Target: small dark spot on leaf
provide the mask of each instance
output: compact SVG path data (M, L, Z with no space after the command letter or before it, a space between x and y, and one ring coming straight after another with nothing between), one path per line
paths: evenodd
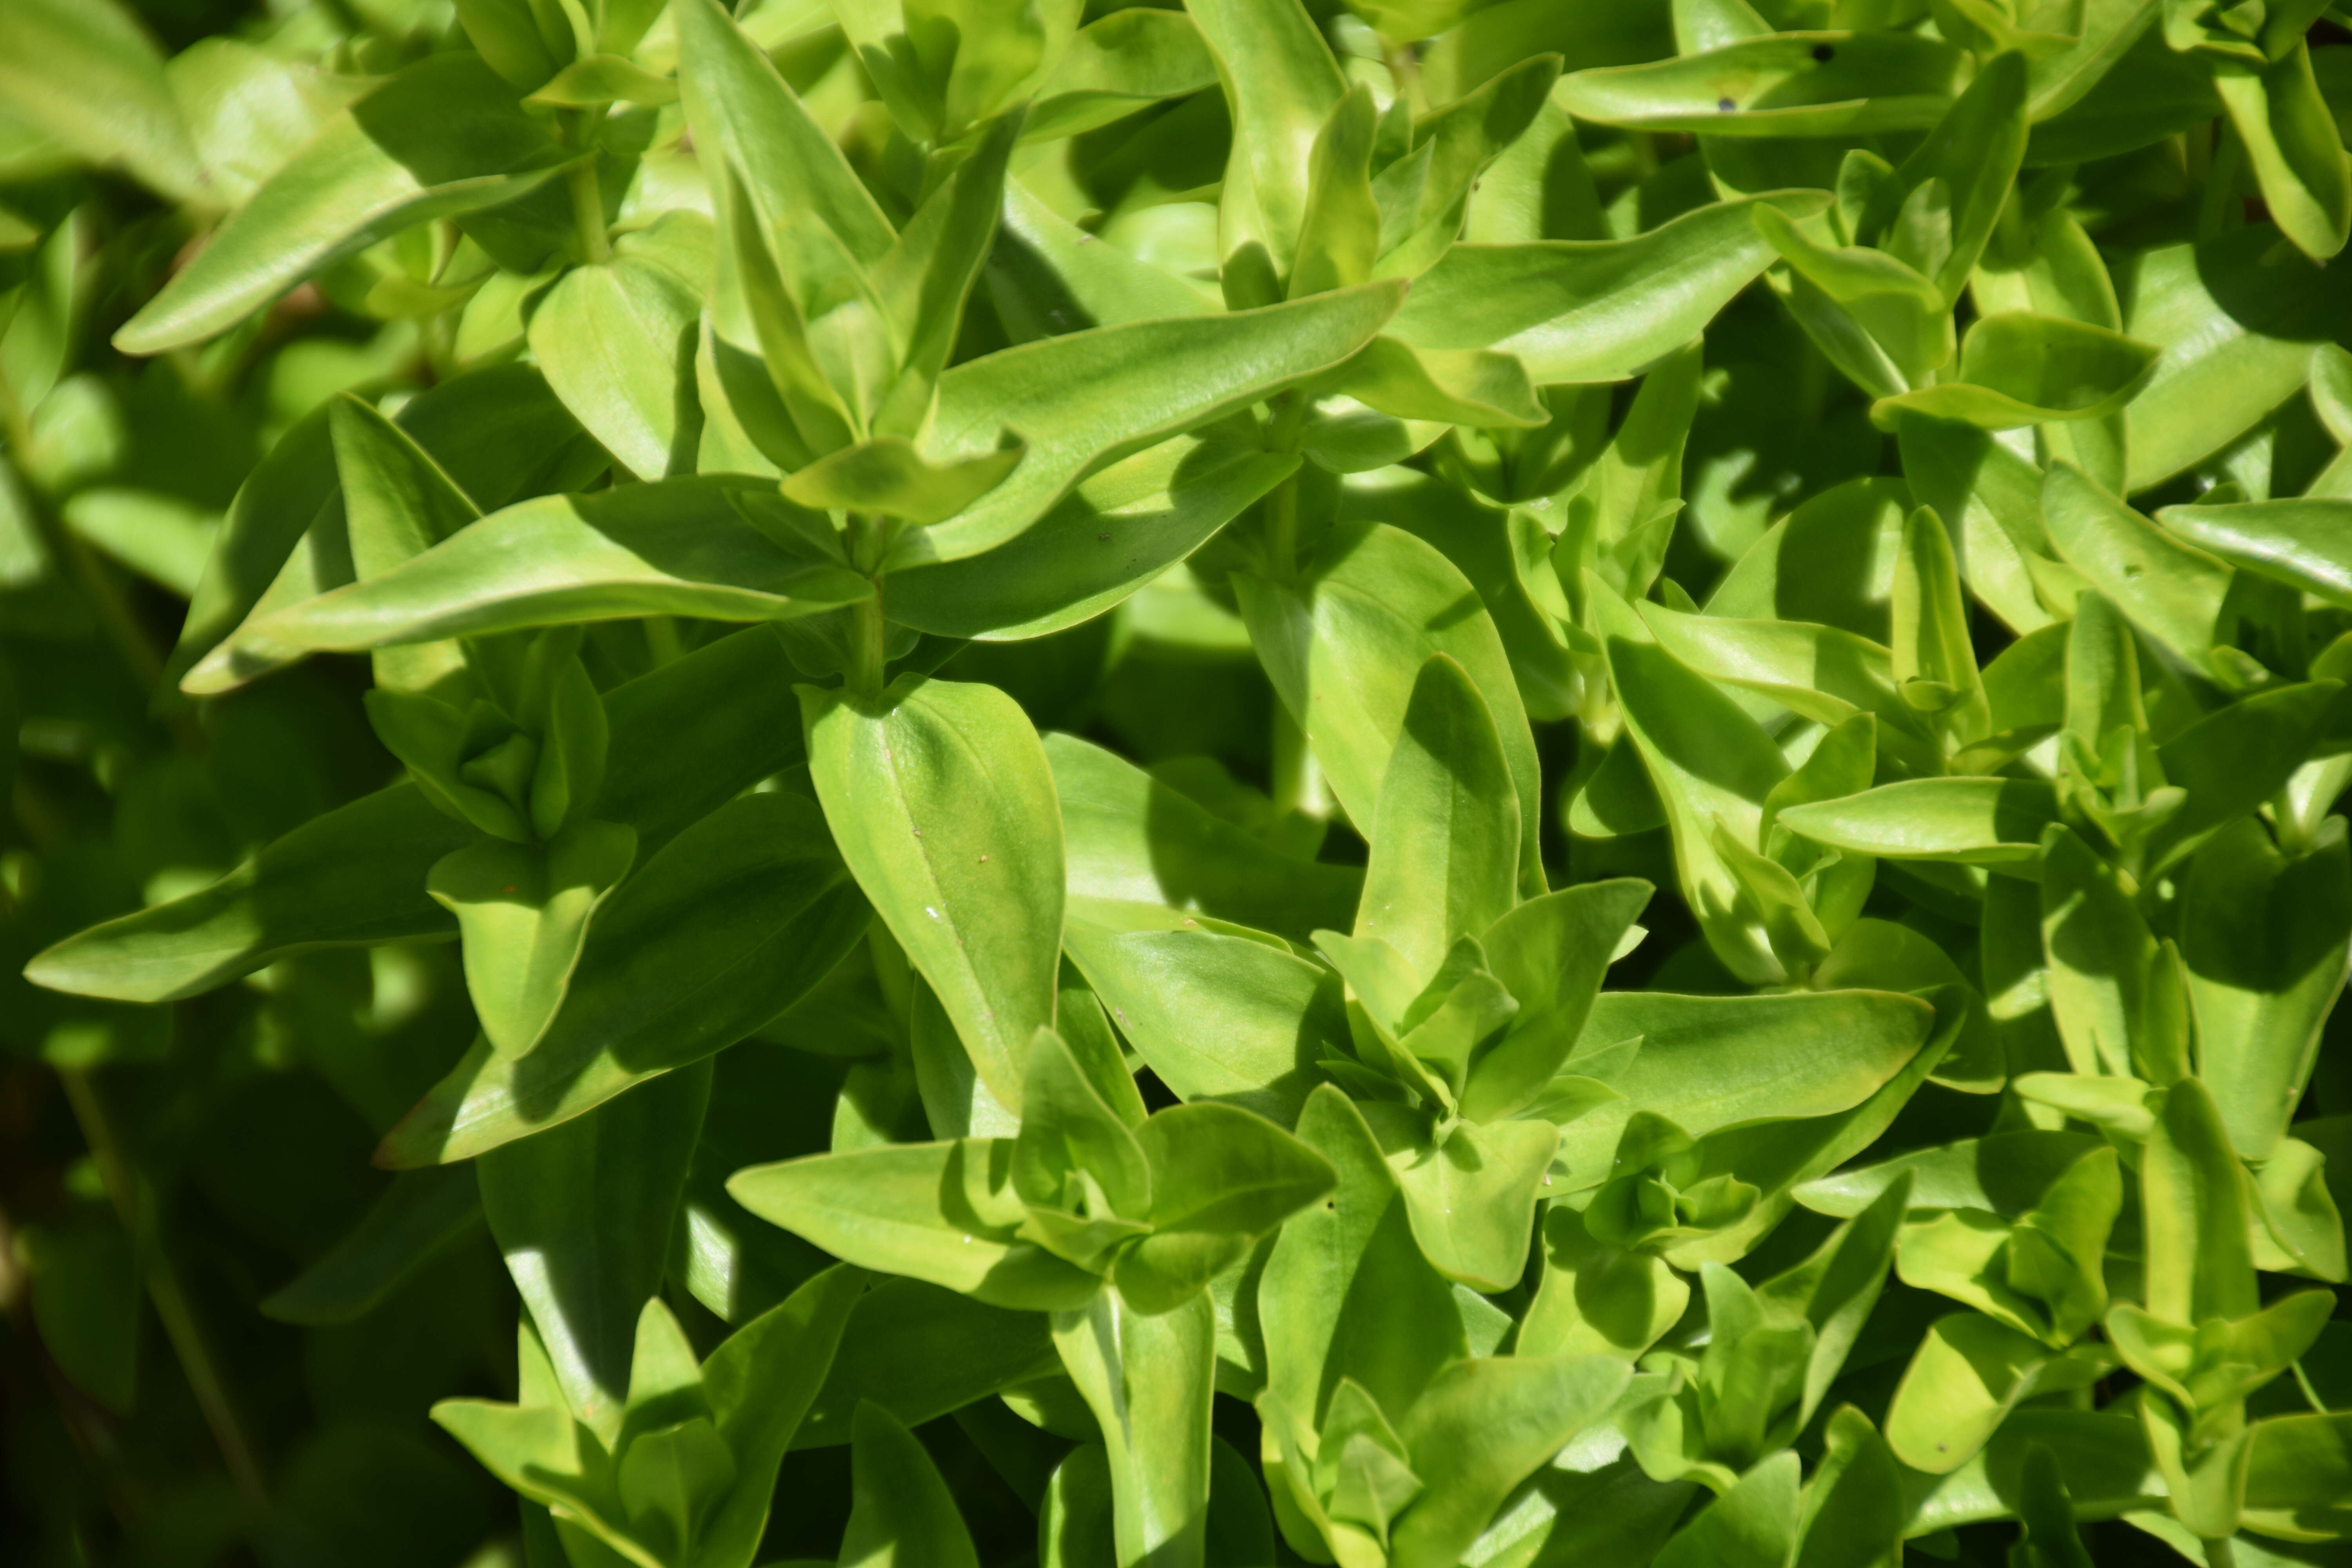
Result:
M1833 46L1824 43L1816 45L1811 52L1813 59L1818 62L1827 62L1832 60L1836 55Z
M1108 533L1099 533L1097 537L1098 542L1109 542L1113 536Z
M1727 97L1718 99L1717 107L1719 112L1732 112L1738 108L1735 100Z
M512 894L518 891L517 886L513 885L508 885L503 889L503 892L509 894Z

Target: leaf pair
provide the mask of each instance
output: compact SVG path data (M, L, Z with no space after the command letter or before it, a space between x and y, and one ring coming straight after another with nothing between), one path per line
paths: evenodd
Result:
M750 1568L766 1523L775 1472L817 1388L865 1282L855 1269L835 1268L817 1277L785 1302L736 1331L700 1365L666 1306L650 1300L638 1321L626 1402L613 1430L593 1429L569 1410L538 1341L527 1326L521 1333L522 1402L510 1405L465 1398L436 1404L433 1415L509 1487L555 1512L557 1535L588 1552L599 1545L645 1568Z
M1712 1331L1701 1353L1664 1352L1652 1363L1664 1365L1636 1379L1618 1418L1636 1458L1655 1479L1697 1479L1727 1500L1738 1495L1742 1474L1782 1447L1819 1406L1875 1304L1888 1267L1907 1190L1899 1184L1832 1234L1806 1261L1753 1288L1722 1264L1706 1264L1699 1270Z
M1089 1047L1084 1066L1059 1037L1042 1031L1031 1047L1018 1136L878 1148L802 1159L739 1173L730 1189L749 1208L863 1266L927 1279L1005 1307L1081 1310L1108 1278L1129 1306L1148 1315L1175 1310L1245 1251L1251 1241L1329 1185L1328 1166L1268 1121L1228 1106L1181 1106L1147 1116L1106 1035Z
M1517 1483L1577 1431L1598 1418L1623 1384L1625 1371L1595 1358L1530 1352L1497 1359L1487 1354L1506 1321L1483 1300L1444 1281L1416 1244L1404 1194L1364 1118L1336 1088L1319 1088L1300 1115L1298 1137L1329 1161L1339 1177L1332 1200L1293 1217L1276 1241L1256 1286L1256 1310L1266 1346L1266 1384L1258 1400L1277 1525L1301 1552L1339 1552L1340 1560L1429 1564L1454 1561L1478 1535Z
M801 505L887 514L919 523L937 522L995 485L1019 458L1018 447L940 468L909 445L929 426L934 390L952 347L964 304L994 231L1006 161L1019 132L1019 113L999 117L898 231L760 51L714 4L698 0L677 12L688 117L714 161L721 223L714 323L719 343L766 365L759 380L730 390L744 432L772 463L793 474L785 493ZM914 30L948 58L922 68L926 73L1018 46L999 27L983 28L960 45L957 19L944 16ZM858 38L862 53L886 68L883 80L903 86L908 73L878 39Z

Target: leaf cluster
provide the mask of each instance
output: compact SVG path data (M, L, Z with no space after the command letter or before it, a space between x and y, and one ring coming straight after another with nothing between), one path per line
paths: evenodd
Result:
M2352 12L2319 0L8 0L0 21L0 1232L11 1539L29 1563L364 1563L548 1568L1456 1568L2336 1563L2352 1548L2352 1062L2338 1014L2352 951Z

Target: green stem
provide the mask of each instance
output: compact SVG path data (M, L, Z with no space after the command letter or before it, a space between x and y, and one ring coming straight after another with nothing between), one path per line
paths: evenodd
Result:
M608 262L611 255L595 161L590 157L573 167L569 177L575 222L587 262L593 264Z
M268 1498L254 1452L237 1418L224 1378L172 1267L158 1248L145 1269L148 1292L233 1481L244 1500L257 1510L267 1508ZM59 1068L62 1084L121 1223L135 1243L140 1232L139 1198L134 1180L93 1081L80 1069Z
M1297 474L1295 470L1265 499L1265 536L1268 567L1277 581L1287 582L1297 575L1299 538ZM1268 434L1268 448L1276 453L1295 454L1301 450L1307 405L1302 393L1293 389L1273 399L1273 419Z
M2203 1542L2209 1568L2235 1568L2236 1561L2232 1538L2219 1538Z
M874 514L851 513L847 519L847 540L852 567L866 575L874 589L872 596L850 606L849 665L845 681L849 690L870 697L878 695L883 688L887 664L887 626L883 606L885 576L880 564L888 539L888 520Z
M886 626L880 600L881 584L877 580L875 596L851 606L850 666L846 673L846 684L851 690L866 697L878 696L883 688L887 664L885 643Z
M586 261L593 265L607 262L611 257L606 217L594 149L595 125L592 111L583 111L575 117L570 117L567 138L581 149L583 157L570 169L567 181L572 199L575 226Z
M642 622L649 658L656 668L666 666L681 657L684 649L677 621L669 616L652 616Z
M1330 809L1321 773L1302 729L1278 697L1274 703L1272 745L1272 799L1278 812L1300 813L1319 818L1328 817Z

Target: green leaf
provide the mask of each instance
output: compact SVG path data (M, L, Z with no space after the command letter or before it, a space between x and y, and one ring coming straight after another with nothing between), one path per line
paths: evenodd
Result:
M1078 29L1038 87L1024 133L1030 141L1075 135L1123 117L1158 100L1184 96L1217 85L1216 64L1192 18L1181 12L1137 9L1109 13Z
M2146 1234L2147 1309L2168 1322L2193 1326L2211 1318L2239 1319L2252 1316L2258 1305L2254 1274L2248 1249L2246 1179L2209 1092L2196 1079L2187 1079L2167 1089L2143 1155L2141 1190Z
M1763 730L1718 689L1667 654L1631 606L1590 573L1584 580L1589 611L1603 646L1612 687L1672 830L1684 899L1697 917L1710 948L1734 973L1753 984L1772 984L1787 977L1783 960L1769 942L1741 875L1748 863L1733 859L1738 850L1753 853L1759 840L1763 801L1787 774L1789 764Z
M26 0L0 18L0 107L94 163L119 166L169 200L204 205L212 198L205 171L166 76L163 58L133 12L111 0Z
M1890 1552L1900 1553L1904 1522L1899 1490L1899 1468L1886 1443L1860 1410L1846 1405L1832 1417L1827 1429L1827 1452L1804 1492L1801 1512L1801 1542L1795 1561L1805 1568L1885 1561Z
M263 848L252 861L205 889L80 931L34 959L27 978L52 990L144 1002L197 994L285 956L310 948L447 936L455 922L424 891L422 869L470 840L470 834L404 782L330 812ZM758 631L721 639L606 696L614 745L597 814L636 829L641 854L650 855L683 827L802 754L788 693L791 668L773 637Z
M910 443L896 436L883 436L837 450L790 476L782 485L786 499L811 510L871 511L927 527L959 514L1002 481L1021 462L1024 449L1017 447L939 466L927 463Z
M737 1482L705 1525L698 1562L718 1568L750 1568L768 1520L778 1468L830 1367L866 1281L857 1269L837 1266L817 1274L780 1304L724 1340L702 1365L702 1376L719 1431L735 1461Z
M2148 835L2151 863L2164 867L2197 847L2216 829L2284 790L2315 744L2342 689L2333 680L2273 688L2231 704L2190 724L2157 748L2157 757L2169 783L2185 790L2188 799Z
M1101 469L1082 480L1033 525L1006 542L976 554L891 572L886 608L892 622L942 636L1012 640L1045 636L1090 619L1128 599L1298 470L1297 457L1264 451L1255 442L1220 433L1177 437Z
M527 97L526 101L535 106L557 109L602 109L618 101L649 107L662 107L677 101L678 92L677 82L656 75L620 56L600 53L572 61Z
M1163 1083L1183 1100L1221 1100L1283 1122L1292 1120L1313 1085L1319 1060L1346 1055L1349 1029L1339 984L1328 970L1296 954L1277 940L1160 906L1075 897L1062 938L1071 958L1125 1035Z
M357 1226L331 1249L260 1304L264 1314L278 1321L310 1326L352 1321L366 1315L417 1268L481 1221L475 1168L463 1165L406 1173L394 1179Z
M672 1225L710 1087L706 1071L677 1074L585 1117L491 1153L478 1167L483 1211L537 1329L571 1414L610 1445L620 1430L641 1311L660 1285ZM583 1204L599 1216L593 1227L576 1223Z
M1010 333L1024 341L1092 326L1110 326L1164 318L1213 313L1222 306L1213 291L1178 273L1116 247L1097 243L1096 237L1054 209L1016 178L1007 180L997 245L989 268L991 296ZM1168 17L1181 14L1136 10L1135 17ZM1114 13L1102 23L1129 18L1129 13Z
M682 479L525 501L490 515L432 550L383 574L279 612L263 623L267 635L303 647L346 649L436 640L584 620L672 614L744 621L793 618L865 598L870 585L845 570L782 548L745 518L734 503L766 488L757 480L716 478Z
M1318 132L1308 160L1308 186L1286 294L1292 300L1363 282L1370 277L1380 248L1381 218L1370 181L1376 113L1369 88L1360 84L1351 89L1332 109Z
M908 675L878 699L801 688L813 779L845 858L878 912L944 1005L982 1079L1002 1103L1017 1110L1030 1035L1052 1025L1063 911L1062 830L1052 773L1026 716L999 689Z
M2036 855L2042 830L2058 817L2055 792L2042 781L1998 778L1908 779L1843 798L1789 806L1776 819L1795 833L1837 849L1893 858L1987 865L2030 860Z
M1344 395L1400 419L1452 422L1477 427L1532 427L1544 424L1549 416L1530 384L1525 365L1510 355L1474 350L1414 350L1393 337L1381 336L1318 384L1318 390Z
M26 1273L30 1321L52 1365L82 1394L126 1418L135 1412L142 1312L142 1266L133 1239L108 1219L64 1226L47 1225L22 1229L16 1243L18 1266Z
M1885 477L1848 479L1805 501L1765 533L1736 562L1706 602L1708 615L1743 619L1822 623L1884 645L1890 639L1893 569L1902 529L1913 504L1907 485Z
M453 921L425 895L421 870L474 838L473 831L428 803L413 784L403 782L320 816L263 848L254 858L211 887L83 930L38 954L25 968L32 984L68 994L148 1003L199 994L302 949L448 934Z
M1370 832L1371 851L1353 934L1387 941L1423 976L1433 976L1455 939L1483 933L1514 906L1521 831L1518 805L1497 730L1475 684L1458 663L1440 653L1430 658L1416 677L1400 734L1385 771Z
M1507 1289L1523 1273L1532 1230L1534 1207L1559 1140L1559 1130L1548 1121L1456 1122L1442 1135L1433 1133L1426 1120L1392 1104L1371 1102L1362 1108L1381 1140L1405 1197L1415 1237L1428 1260L1441 1272L1485 1293Z
M546 81L577 49L579 36L562 11L541 11L526 0L457 0L456 10L467 37L488 62L520 90L527 90Z
M1303 583L1296 585L1236 574L1235 589L1256 650L1286 708L1300 723L1341 807L1360 825L1376 822L1378 795L1423 667L1433 654L1446 654L1465 671L1493 716L1517 797L1521 824L1540 820L1534 744L1499 637L1458 571L1434 549L1393 527L1341 525L1326 536ZM1543 890L1536 834L1521 834L1518 888L1524 895Z
M1882 1294L1911 1193L1899 1180L1858 1215L1836 1229L1807 1259L1765 1281L1758 1292L1768 1314L1782 1321L1800 1315L1814 1332L1798 1416L1808 1422L1819 1409L1863 1332Z
M337 115L226 223L200 253L114 335L124 353L154 354L213 337L325 268L418 223L488 209L527 195L556 174L560 153L546 127L524 112L505 83L477 56L462 51L432 56L404 69Z
M1214 1388L1215 1321L1208 1295L1201 1292L1167 1312L1147 1316L1123 1301L1118 1289L1106 1289L1084 1308L1055 1311L1052 1333L1065 1366L1097 1420L1108 1453L1118 1563L1123 1568L1142 1568L1152 1562L1199 1562L1205 1544L1211 1472L1211 1410Z
M790 215L835 237L858 266L876 267L894 244L896 231L834 142L807 112L764 53L715 0L678 0L670 12L678 40L683 104L698 146L708 150L715 166L740 170L760 221L772 227Z
M1139 1239L1118 1258L1114 1274L1121 1299L1139 1311L1167 1310L1183 1302L1247 1252L1256 1237L1331 1190L1335 1177L1330 1162L1264 1118L1232 1105L1202 1104L1171 1108L1150 1118L1136 1131L1150 1170L1150 1235Z
M1883 399L1873 407L1873 418L1883 428L1893 429L1900 412L1907 411L1997 430L2055 421L2098 419L2121 409L2147 384L2162 351L2100 326L2017 310L1980 317L1962 342L1958 380Z
M2340 608L2352 608L2352 547L2346 543L2347 525L2352 525L2352 500L2309 498L2217 505L2190 504L2163 508L2156 519L2168 531L2223 561L2318 597Z
M1622 879L1560 890L1517 905L1482 934L1489 969L1520 1007L1504 1034L1474 1060L1461 1100L1464 1114L1475 1121L1494 1121L1525 1110L1559 1071L1583 1028L1605 972L1654 889L1637 879Z
M1931 1475L1946 1475L1970 1462L2020 1403L2036 1394L2063 1393L2085 1386L2113 1366L2095 1353L2070 1358L1980 1313L1956 1313L1937 1320L1927 1331L1898 1386L1885 1423L1887 1439L1906 1466Z
M1024 1089L1024 1114L1014 1144L1013 1180L1024 1198L1031 1205L1066 1209L1066 1192L1076 1187L1073 1178L1084 1174L1118 1216L1140 1220L1152 1205L1154 1172L1134 1133L1098 1092L1060 1037L1042 1027L1030 1048Z
M563 998L594 912L625 872L636 850L634 830L614 824L587 821L542 847L485 837L440 859L427 875L427 893L456 914L463 936L467 985L485 1036L499 1055L518 1058L535 1047Z
M2346 1497L2352 1496L2352 1416L2341 1413L2280 1415L2251 1424L2248 1434L2248 1455L2242 1519L2244 1526L2268 1536L2294 1541L2342 1538L2352 1521L2347 1519Z
M563 1410L550 1389L546 1402L535 1400L520 1406L473 1399L445 1399L432 1406L432 1419L470 1451L486 1468L534 1504L562 1507L579 1535L594 1546L603 1539L626 1539L625 1532L605 1519L605 1511L618 1515L618 1500L597 1463L604 1458L593 1434ZM528 1344L531 1337L526 1326L522 1336Z
M460 1160L589 1110L646 1079L699 1060L751 1034L816 986L865 930L866 908L811 802L778 793L749 795L723 805L649 857L600 910L560 1006L531 1054L516 1060L482 1047L467 1056L387 1135L378 1158L396 1167Z
M1906 1531L1913 1538L1971 1523L2014 1517L2023 1491L2023 1473L2029 1448L2041 1445L2058 1458L2063 1482L2082 1513L2098 1518L2163 1506L2164 1481L2155 1469L2139 1422L2124 1414L2029 1406L2013 1413L1977 1458L1945 1478L1906 1478L1906 1493L1913 1510Z
M1958 300L2009 197L2025 148L2030 68L2024 54L2008 50L1990 58L1941 121L1896 172L1895 188L1904 192L1899 212L1871 213L1868 217L1886 224L1877 241L1932 278L1948 309Z
M1099 1442L1088 1442L1070 1449L1053 1471L1038 1509L1040 1568L1080 1568L1081 1564L1117 1563L1115 1513L1107 1447Z
M1034 1312L1011 1312L912 1279L882 1279L860 1300L820 1389L793 1442L795 1447L835 1446L851 1441L855 1413L868 1401L916 1426L1023 1382L1059 1370L1045 1319Z
M1688 615L1646 602L1639 607L1643 625L1675 660L1711 680L1750 690L1819 723L1835 727L1865 711L1877 720L1873 738L1891 758L1901 758L1924 773L1940 764L1927 747L1922 714L1898 693L1890 652L1886 647L1838 627L1790 620L1736 618L1717 614Z
M1592 1237L1580 1214L1562 1204L1549 1206L1541 1226L1543 1277L1520 1328L1515 1353L1538 1356L1596 1354L1637 1359L1670 1330L1689 1306L1689 1284L1662 1258L1649 1253L1626 1250Z
M1929 129L1944 120L1967 59L1960 50L1936 39L1890 32L1790 33L1744 39L1679 58L1570 73L1559 89L1562 105L1580 120L1647 132L1683 132L1730 137L1811 137Z
M1339 1181L1332 1198L1294 1215L1277 1236L1257 1284L1259 1321L1265 1339L1268 1395L1304 1420L1319 1425L1331 1392L1341 1377L1358 1382L1383 1409L1409 1410L1442 1366L1469 1352L1447 1283L1426 1260L1414 1238L1401 1191L1360 1112L1336 1087L1318 1087L1299 1114L1297 1137L1330 1163Z
M227 689L299 656L299 650L262 644L240 622L354 578L329 556L346 552L336 536L347 533L330 433L331 409L321 408L289 428L241 487L217 535L165 674L197 694ZM476 507L504 505L518 494L584 482L591 475L576 471L583 458L600 468L605 460L531 365L513 364L470 372L417 395L402 405L394 422Z
M2181 941L2198 1033L2198 1068L2241 1155L2252 1161L2268 1160L2284 1134L2317 1055L2321 1029L2352 968L2352 865L2340 833L2328 833L2310 853L2288 857L2252 820L2243 819L2217 835L2192 860L2183 889Z
M1948 309L1933 282L1907 261L1880 250L1856 247L1829 247L1816 243L1785 216L1760 206L1755 214L1758 229L1792 269L1789 301L1801 326L1828 358L1865 391L1883 400L1903 395L1906 387L1927 382L1952 359L1953 333Z
M700 279L680 275L654 247L663 239L707 254L711 244L707 226L695 215L673 214L640 236L624 236L612 260L570 269L540 300L527 329L531 353L557 395L603 446L640 479L691 473L701 425L693 388L695 347L701 313Z
M1767 1458L1742 1476L1670 1540L1654 1560L1655 1568L1701 1568L1702 1564L1725 1568L1766 1568L1787 1563L1798 1544L1800 1463L1795 1453L1784 1450Z
M1913 1178L1911 1204L1921 1209L1978 1208L2013 1218L2034 1205L2056 1177L2097 1146L2099 1141L2085 1133L2035 1129L1995 1133L1981 1139L1965 1140L1821 1178L1798 1190L1799 1201L1815 1212L1845 1217L1859 1213L1907 1171Z
M863 1402L856 1412L852 1467L852 1504L841 1550L841 1561L847 1563L936 1564L940 1568L977 1568L979 1560L950 1490L921 1443L888 1410Z
M1303 941L1318 929L1346 925L1357 907L1363 877L1359 870L1271 853L1264 841L1151 773L1099 746L1059 731L1044 740L1063 818L1071 898L1154 903Z
M1691 339L1775 258L1750 216L1759 201L1798 216L1822 211L1826 198L1793 193L1710 205L1628 240L1454 246L1435 267L1416 279L1411 296L1389 327L1390 335L1415 350L1481 350L1517 356L1535 384L1626 380Z
M2036 1445L2026 1451L2019 1510L2025 1535L2019 1547L2026 1568L2093 1568L2093 1563L2075 1530L2074 1511L2057 1461L2048 1448Z
M904 345L898 376L883 397L876 417L878 430L911 436L920 431L930 413L933 390L954 346L970 293L990 250L1003 197L1006 164L1022 125L1019 114L1002 115L978 134L978 143L916 213L874 273L875 290ZM922 521L911 512L893 512Z
M1232 110L1234 130L1223 206L1235 215L1220 225L1232 230L1221 246L1227 258L1252 242L1261 245L1276 274L1287 274L1298 251L1309 204L1311 153L1316 138L1348 89L1342 74L1305 8L1292 0L1259 5L1229 0L1207 0L1188 8L1214 61Z
M1454 1363L1439 1374L1398 1425L1424 1489L1391 1529L1392 1559L1399 1568L1437 1568L1458 1562L1519 1482L1604 1413L1626 1386L1632 1368L1612 1357L1508 1357Z
M2122 327L2126 335L2164 350L2155 374L2126 412L2130 458L2126 489L2135 494L2223 449L2296 392L2308 377L2312 344L2332 339L2352 297L2352 285L2342 269L2321 269L2296 255L2276 256L2277 239L2268 229L2256 225L2202 244L2166 246L2120 257L2115 268L2116 291L2131 303Z
M381 413L359 398L345 393L329 403L329 417L354 574L360 578L375 575L421 553L479 517L479 510L420 445ZM374 661L379 687L418 691L462 682L463 654L453 648L425 648L378 656Z
M996 1306L1032 1311L1083 1306L1101 1287L1098 1278L1013 1235L1024 1212L1011 1186L1013 1146L1010 1140L967 1139L933 1143L886 1144L751 1167L730 1179L728 1190L744 1207L861 1268L923 1279Z
M2336 119L2315 78L2309 47L2299 44L2256 71L2217 62L2212 82L2241 139L2272 219L2305 256L2323 262L2341 251L2352 231L2352 178Z
M1695 1137L1757 1120L1830 1116L1861 1104L1916 1055L1935 1020L1935 1009L1914 998L1876 992L1854 991L1745 997L1695 997L1658 993L1609 992L1596 998L1578 1048L1564 1064L1569 1072L1587 1071L1642 1109L1652 1110ZM1641 1047L1626 1061L1603 1064L1604 1047L1639 1037Z
M1081 479L1113 461L1252 405L1338 365L1368 342L1398 308L1402 284L1386 281L1223 316L1140 321L1045 339L965 362L940 374L932 422L919 446L935 465L996 450L1002 431L1013 431L1027 443L1027 455L1013 475L950 524L901 534L885 563L891 569L967 557L1004 543L1036 524Z
M2154 970L2159 959L2156 942L2124 883L2072 831L2053 826L2046 837L2042 871L2043 942L2050 965L2045 984L2069 1059L2077 1073L2135 1076L2141 1066L2134 1047L2144 1046Z

